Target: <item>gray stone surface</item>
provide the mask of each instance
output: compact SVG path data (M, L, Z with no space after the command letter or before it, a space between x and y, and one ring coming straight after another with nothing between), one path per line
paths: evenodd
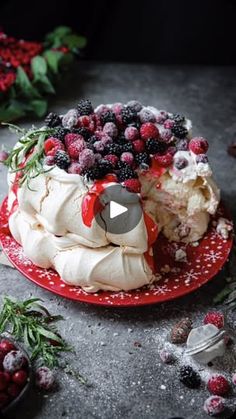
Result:
M203 385L200 390L189 390L180 385L177 376L177 365L166 366L160 361L158 351L163 346L171 325L179 318L190 315L196 324L200 324L205 313L213 307L212 298L223 286L224 273L218 276L209 284L191 295L170 303L140 308L124 309L104 308L72 302L58 297L35 286L14 269L0 266L0 296L9 295L23 299L32 295L42 298L49 309L54 313L61 313L66 319L60 326L62 334L76 348L76 356L69 356L71 364L87 378L91 386L86 387L62 372L58 372L59 391L44 397L33 390L30 396L12 417L17 419L92 418L148 418L166 419L176 415L188 419L203 419L208 416L203 413L202 406L208 394ZM89 97L95 105L138 98L143 103L185 114L194 121L194 132L208 138L210 142L210 156L216 179L222 190L222 195L233 214L236 215L236 160L226 154L226 148L236 134L235 106L236 100L236 85L235 68L211 67L174 67L96 63L79 64L65 77L64 86L59 89L57 97L51 99L51 108L62 113L80 98ZM219 367L226 371L236 370L234 347L230 356ZM12 146L15 141L14 135L10 134L7 129L0 129L0 142ZM1 167L0 182L0 199L4 197L7 191L5 172ZM234 313L229 313L229 321L232 326L236 320ZM33 121L23 121L21 125L30 125Z

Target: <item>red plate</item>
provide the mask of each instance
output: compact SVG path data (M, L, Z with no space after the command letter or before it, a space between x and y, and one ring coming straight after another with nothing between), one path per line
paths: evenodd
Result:
M208 231L200 242L198 246L189 245L186 247L185 245L173 242L169 242L164 236L160 235L155 245L154 252L157 269L160 274L160 280L152 285L146 286L136 290L127 292L108 292L102 291L98 293L92 294L87 293L79 287L71 286L65 284L54 270L40 268L33 264L24 254L22 247L15 241L10 233L8 226L7 197L2 204L0 215L0 239L4 252L15 267L24 275L29 279L38 285L58 295L74 300L95 304L109 306L134 306L158 303L178 298L195 290L205 284L219 272L228 258L232 246L233 240L231 236L227 241L217 234L211 221ZM178 248L182 248L186 250L187 254L187 262L174 262L174 256L175 252ZM228 214L222 205L221 205L216 215L212 221L217 221L220 215L229 219Z

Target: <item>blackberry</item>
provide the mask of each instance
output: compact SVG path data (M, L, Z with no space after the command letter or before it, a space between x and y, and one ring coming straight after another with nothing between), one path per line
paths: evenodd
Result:
M170 119L174 120L176 123L183 123L185 120L185 116L178 114L172 114L174 115L170 116Z
M55 154L54 159L56 165L61 169L67 169L70 164L70 160L69 156L66 152L62 150L58 150Z
M87 170L83 172L83 174L88 180L92 180L99 179L103 178L104 175L102 170L100 170L98 166L95 166L95 167L88 169Z
M121 168L118 173L118 178L120 182L122 182L129 179L136 178L137 178L137 174L134 171L130 166L126 166L122 168Z
M100 118L102 125L105 125L105 123L110 122L116 123L116 117L113 111L109 110L107 111L106 112L101 114Z
M128 143L126 140L126 142L120 145L122 154L124 152L131 152L131 154L134 150L133 147L132 142L129 141Z
M103 172L103 176L105 176L107 173L112 172L113 168L111 163L107 160L103 159L101 159L98 164L99 169L102 174Z
M188 130L183 126L181 124L175 123L175 124L172 128L171 130L174 135L178 138L182 139L186 137L188 133Z
M96 153L96 151L93 145L93 143L87 142L86 143L86 148L91 150Z
M137 119L137 120L129 124L129 126L132 126L138 129L139 130L141 126L142 125L140 120Z
M88 130L84 127L81 127L77 128L72 128L71 132L72 130L72 134L73 133L79 134L83 136L85 140L88 140L91 135L90 131Z
M166 145L163 143L156 140L156 139L151 138L146 141L145 146L146 151L150 154L163 153L166 151Z
M144 164L149 165L150 163L150 159L149 155L145 152L141 153L139 153L135 155L135 160L138 165Z
M83 100L80 100L77 106L78 115L81 116L85 115L89 115L93 113L93 107L90 101L91 100L85 99L81 99Z
M122 161L118 161L117 166L118 169L121 169L126 167L130 167L131 166L126 163Z
M115 143L110 143L112 144L107 144L105 148L105 153L108 154L115 154L116 156L120 156L120 155L122 151L121 152L121 147L120 145Z
M137 119L137 111L133 108L129 107L131 106L127 106L123 108L121 112L122 120L126 125L127 125L136 121Z
M99 141L99 139L96 135L92 135L87 141L89 142L87 143L93 144L97 141Z
M64 140L65 135L69 133L70 131L69 129L61 127L58 128L57 127L53 135L54 137L62 141Z
M136 100L132 100L128 102L127 105L128 106L132 109L136 111L137 112L141 111L142 107L143 107L141 103Z
M48 127L53 128L58 126L61 125L61 118L55 113L52 112L48 114L45 119L45 122Z
M179 377L181 382L186 386L193 389L193 388L197 388L199 387L201 383L201 379L199 374L195 371L193 369L191 366L183 366L180 368Z

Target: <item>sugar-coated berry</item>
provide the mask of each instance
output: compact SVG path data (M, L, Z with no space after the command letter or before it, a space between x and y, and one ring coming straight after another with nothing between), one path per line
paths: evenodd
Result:
M10 383L7 389L7 392L12 399L14 399L19 395L21 391L21 387L16 384L17 383Z
M159 124L163 124L166 119L168 119L169 116L167 112L162 110L158 112L156 116L156 122Z
M12 381L18 385L20 386L24 386L27 380L28 376L27 372L24 370L20 370L16 372L15 372L12 377Z
M53 166L55 163L54 156L46 156L44 160L44 164L49 166Z
M165 120L163 125L165 129L172 129L175 124L175 123L174 121L170 119L167 119Z
M232 381L235 386L236 384L236 374L235 372L232 376Z
M154 113L149 110L145 108L144 108L139 112L139 116L141 123L154 122L156 122L156 118L154 114Z
M152 122L149 122L142 124L140 129L140 133L141 137L143 140L147 140L151 138L153 139L157 139L159 136L159 131L157 127Z
M124 135L127 140L133 141L137 139L138 139L139 135L139 132L137 128L133 126L130 126L125 129Z
M159 353L160 359L161 359L163 363L168 364L170 364L174 362L175 360L175 358L171 352L166 349L162 349Z
M210 393L215 394L213 395L223 396L230 392L230 386L228 381L224 376L220 375L214 375L208 380L207 385L207 387Z
M68 154L64 151L62 150L58 150L55 155L54 157L55 161L55 163L60 169L65 170L69 167L70 163L70 158Z
M188 160L186 158L182 157L179 157L175 159L174 162L174 166L179 170L181 170L188 166Z
M66 133L64 140L66 148L67 148L73 143L78 140L83 141L84 139L84 138L81 134L75 133L68 133L67 135Z
M191 366L182 366L180 369L179 376L180 380L186 387L193 388L197 388L199 387L201 383L201 379L199 374L195 371L193 369Z
M77 162L72 162L68 168L68 173L73 174L80 174L82 173L82 169L81 165Z
M129 107L133 109L137 112L141 111L142 107L143 107L141 103L139 101L135 100L132 100L128 102L127 105Z
M145 147L146 151L150 154L157 154L155 153L163 154L166 150L166 144L160 141L153 138L150 138L146 140Z
M79 158L80 153L84 150L86 146L86 142L82 139L80 139L75 141L68 146L67 151L70 157L70 158L75 160ZM80 137L82 138L81 135Z
M48 156L53 156L56 154L57 150L64 150L65 148L63 143L59 139L52 137L51 137L46 140L45 139L44 146L44 151L47 157Z
M223 397L217 396L210 396L205 402L203 408L206 413L211 416L215 416L220 414L221 413L225 410L225 400Z
M145 149L145 142L143 140L139 139L138 139L134 141L133 142L133 149L135 153L142 153Z
M162 129L162 131L160 133L160 141L161 141L168 144L171 142L172 142L173 136L172 132L170 131L172 130L166 129Z
M204 318L203 322L205 323L203 324L212 324L216 326L216 327L220 329L224 327L224 317L223 313L216 311L210 311L212 312L208 312Z
M105 148L105 146L103 142L101 141L103 140L98 140L100 141L96 141L93 145L94 145L94 149L98 152L103 152L103 151Z
M110 162L113 168L115 168L119 160L119 158L115 155L111 154L107 154L109 155L104 156L104 160L106 160Z
M176 141L175 145L177 150L180 151L187 151L189 147L189 141L186 139L180 139Z
M21 351L17 350L13 350L9 352L8 352L5 357L3 361L3 364L4 370L10 373L13 373L21 369L25 363L25 359L24 355Z
M82 115L89 115L93 113L93 107L90 100L86 99L81 99L78 104L77 107L78 114L81 116Z
M196 161L197 165L199 163L204 163L204 164L208 163L208 158L206 154L198 154L196 157Z
M0 351L4 352L6 353L16 349L15 345L9 340L7 339L2 339L0 342Z
M96 113L100 118L101 114L108 112L106 111L109 111L109 107L105 105L101 105L96 109Z
M5 390L8 384L8 382L4 373L5 372L0 371L0 391L1 391Z
M205 154L207 151L209 146L207 141L205 138L201 137L195 137L191 139L189 143L189 149L195 154Z
M133 178L126 180L123 183L127 190L134 193L140 193L141 189L141 185L140 181L136 178L132 179Z
M124 107L124 105L122 103L118 102L112 105L112 110L116 115L121 113L121 112Z
M93 166L95 162L95 159L93 151L89 149L85 149L81 151L79 155L79 162L82 168L89 168Z
M51 390L53 387L55 383L55 380L53 372L48 368L44 366L40 367L36 370L36 372L35 383L37 387L43 390Z
M132 165L134 160L134 157L132 153L130 152L125 152L121 154L120 160L125 163L129 165Z
M178 123L175 123L173 127L171 128L172 132L173 133L175 137L182 139L186 137L188 134L188 130L182 125Z
M9 156L9 153L4 150L1 150L0 153L0 162L2 162L6 161Z
M154 158L160 166L165 167L169 167L173 162L173 155L171 153L167 152L167 153L162 155L158 154L154 155Z
M105 124L103 128L103 133L108 135L108 136L112 138L116 138L118 134L118 130L116 125L112 122L109 122L105 123Z
M9 396L8 394L4 392L0 392L0 409L7 405L9 401Z
M62 118L62 124L64 128L66 128L70 129L75 126L77 125L78 117L78 113L76 109L70 109Z
M48 114L45 119L45 122L48 127L53 128L60 125L61 123L61 118L55 113L52 112Z

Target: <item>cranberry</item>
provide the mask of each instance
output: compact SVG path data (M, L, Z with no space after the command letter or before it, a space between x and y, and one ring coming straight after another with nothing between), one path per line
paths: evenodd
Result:
M0 392L0 408L4 407L8 402L9 400L9 396L5 393L4 392Z
M15 372L12 377L12 381L18 385L20 386L24 386L27 380L28 376L25 370L20 370L16 372Z
M2 373L0 370L0 391L5 390L5 387L6 389L8 383L6 378L3 371Z
M6 339L2 339L0 343L0 351L2 351L6 353L7 353L15 349L16 349L15 345L10 341Z
M10 397L14 399L15 398L20 394L21 390L21 389L18 385L14 383L10 383L7 389L7 391Z

